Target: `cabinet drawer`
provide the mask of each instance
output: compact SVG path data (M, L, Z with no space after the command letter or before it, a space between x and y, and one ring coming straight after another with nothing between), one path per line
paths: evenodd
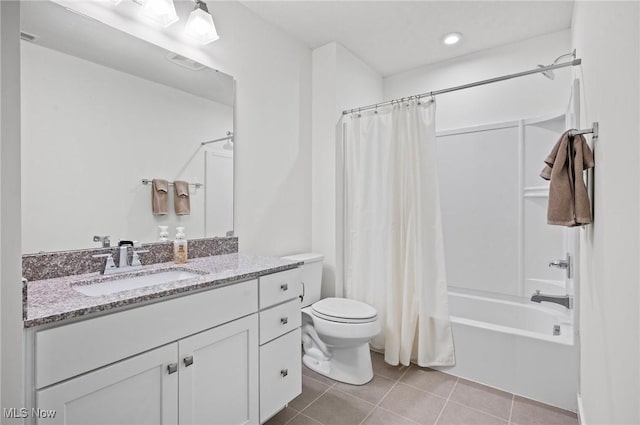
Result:
M293 331L260 347L260 420L261 424L276 413L301 393L302 389L301 378L301 332L298 328Z
M263 276L259 278L259 300L260 308L266 308L294 298L298 298L302 293L302 272L301 268L297 268Z
M260 343L261 345L282 335L292 330L301 326L301 305L299 299L297 298L284 304L260 312Z

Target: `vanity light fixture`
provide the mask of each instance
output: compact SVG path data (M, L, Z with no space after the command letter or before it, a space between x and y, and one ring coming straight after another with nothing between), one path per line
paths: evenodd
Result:
M447 33L442 39L442 42L446 45L454 45L458 43L462 38L462 34L461 34L457 32Z
M196 0L195 8L193 10L190 14L185 28L186 34L190 37L203 44L211 43L219 38L211 15L205 2L201 0Z
M144 0L141 11L142 15L147 18L163 27L167 27L179 20L173 1L174 0Z

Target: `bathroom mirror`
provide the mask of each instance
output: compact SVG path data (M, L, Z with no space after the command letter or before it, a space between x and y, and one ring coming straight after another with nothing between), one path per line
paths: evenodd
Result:
M233 138L228 136L233 134L234 78L168 51L49 1L21 2L22 194L22 240L24 253L78 249L102 246L93 236L109 236L113 246L121 239L155 243L159 237L158 225L168 226L170 240L175 237L175 226L185 226L187 238L224 236L233 231ZM169 186L168 215L152 214L152 185L142 183L155 178L190 182L190 215L175 215L173 186ZM217 139L221 141L205 145L201 143Z

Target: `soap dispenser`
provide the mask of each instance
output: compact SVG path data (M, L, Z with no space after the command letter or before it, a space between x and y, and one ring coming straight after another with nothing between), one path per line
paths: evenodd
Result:
M176 227L176 238L174 241L174 262L177 264L183 264L187 263L188 255L187 241L185 238L184 227Z

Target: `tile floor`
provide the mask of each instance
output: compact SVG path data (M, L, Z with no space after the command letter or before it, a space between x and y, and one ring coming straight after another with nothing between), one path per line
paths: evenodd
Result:
M373 366L375 375L373 380L364 386L354 386L335 382L315 373L303 366L302 394L292 401L288 407L269 420L265 425L466 425L577 425L578 421L575 414L430 369L415 366L405 367L394 367L386 364L381 355L372 352Z

